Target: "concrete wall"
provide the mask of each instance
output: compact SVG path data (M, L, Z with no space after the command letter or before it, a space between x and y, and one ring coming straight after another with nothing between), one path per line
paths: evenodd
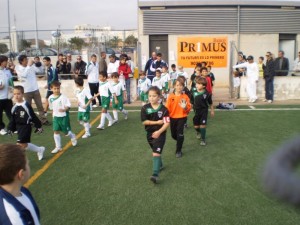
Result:
M293 77L291 76L288 76L284 77L275 77L274 82L274 101L279 100L300 100L300 77L298 76ZM264 79L260 78L258 82L257 89L257 95L259 99L264 99L265 97L265 83ZM241 99L246 99L248 98L246 90L247 83L247 79L246 77L242 77L241 82L240 95Z

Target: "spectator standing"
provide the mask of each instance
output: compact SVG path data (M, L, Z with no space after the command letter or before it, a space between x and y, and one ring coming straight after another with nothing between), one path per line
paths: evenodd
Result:
M260 59L258 61L259 73L259 77L263 78L264 76L264 72L266 65L265 67L264 61L264 57L262 56L258 58Z
M110 77L112 73L117 72L118 72L118 69L120 62L119 60L116 60L116 56L114 55L110 55L109 57L110 63L108 64L107 73L108 77Z
M70 65L70 74L73 74L74 72L74 65L72 60L72 56L69 52L66 56L67 58L67 64Z
M293 75L292 73L293 76L298 75L300 75L300 50L298 53L298 57L295 59L294 64L293 71L294 69Z
M246 62L245 58L242 52L239 52L237 64L236 62L236 65L238 65ZM239 75L240 77L245 75L246 68L239 68L235 69L239 72Z
M65 56L63 56L62 61L57 67L58 69L58 74L62 74L65 75L60 78L62 79L72 79L72 76L70 75L71 71L71 63L67 62L67 57Z
M86 68L86 73L90 90L92 96L95 96L93 95L98 94L99 86L98 73L99 75L99 65L97 62L97 57L94 53L91 57L91 61L88 64ZM95 98L92 102L93 106L93 107L97 107ZM99 95L98 98L99 106L101 106L101 101Z
M20 65L16 66L16 70L18 77L18 78L24 88L24 97L31 107L32 101L33 99L35 103L39 114L39 118L41 121L43 125L49 125L49 123L47 119L44 114L44 111L40 93L36 78L36 73L40 72L40 69L36 67L33 63L33 60L28 60L27 56L25 55L20 55L18 59Z
M147 75L147 79L148 77L151 81L152 83L152 81L155 76L155 71L151 71L150 68L152 64L157 58L156 52L152 52L152 54L151 58L149 58L145 66L144 72L145 71Z
M289 71L289 62L288 58L284 57L284 50L283 52L282 50L278 52L278 56L275 60L275 75L278 76L287 76Z
M103 71L107 71L107 67L106 56L106 52L101 52L100 56L99 65L99 72Z
M119 74L124 76L126 89L127 97L127 104L131 104L130 95L130 79L129 75L132 72L130 67L126 62L126 58L123 56L121 56L120 59L120 63L118 68L118 72Z
M42 64L40 60L40 58L41 57L38 56L34 57L34 62L35 66L39 68L40 70L40 72L36 74L39 75L41 75L37 77L40 78L44 78L45 73L45 69Z
M0 134L2 135L6 135L7 133L4 122L3 121L3 111L4 111L9 121L12 119L11 111L13 105L10 94L9 86L13 86L12 76L9 69L8 71L6 68L8 61L8 57L1 55L0 58Z
M86 62L83 61L81 56L77 56L77 60L74 65L75 71L74 71L76 76L81 77L84 79L87 79L86 74L85 76L86 64L87 66Z
M264 71L265 87L265 99L262 101L270 103L274 102L273 101L274 89L274 85L275 67L275 63L272 57L272 53L271 52L267 52L266 57L267 61L266 62L266 66Z

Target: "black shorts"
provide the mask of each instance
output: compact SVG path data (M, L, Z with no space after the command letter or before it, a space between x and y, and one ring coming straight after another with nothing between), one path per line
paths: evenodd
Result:
M50 90L47 90L46 97L47 100L50 96L51 95L54 93Z
M31 133L32 129L30 124L26 125L21 125L17 126L18 136L17 144L18 143L30 143L31 141Z
M152 149L152 152L155 153L162 154L163 149L166 139L166 132L163 133L157 138L156 139L152 138L152 133L147 133L147 140L149 144Z
M207 123L208 111L200 111L202 112L197 112L194 117L193 120L193 122L194 126L207 125Z

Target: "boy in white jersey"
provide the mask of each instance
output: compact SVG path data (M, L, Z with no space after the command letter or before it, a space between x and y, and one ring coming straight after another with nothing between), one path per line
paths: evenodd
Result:
M186 87L188 83L189 75L187 74L188 73L184 71L182 66L178 66L177 78L181 76L183 76L184 77L186 81L185 85Z
M162 72L161 77L163 80L164 85L163 88L163 94L164 92L163 96L165 102L168 97L168 95L170 88L170 76L168 72L168 68L167 66L163 66L162 68Z
M161 77L161 70L160 68L156 70L156 75L153 79L152 82L152 86L156 86L158 87L160 91L162 91L164 86L164 81ZM163 92L162 93L163 95Z
M93 97L101 96L102 108L102 112L99 127L98 125L97 129L104 130L105 120L107 118L109 122L108 125L109 127L113 125L115 123L114 122L111 116L107 111L109 108L110 102L110 98L112 94L116 102L117 102L116 94L115 94L110 82L107 81L107 74L105 71L101 71L99 74L99 93Z
M84 138L89 138L87 137L91 136L90 131L90 122L89 124L90 118L90 114L91 108L90 103L92 102L93 98L94 97L90 94L90 90L86 88L84 88L84 81L82 77L77 77L75 80L75 84L77 88L76 95L78 102L78 120L80 124L84 126L85 132L85 134L81 137Z
M144 71L142 71L140 75L140 79L138 81L138 92L140 97L140 101L141 99L143 107L148 101L148 91L151 86L151 81L150 79L146 77L146 72Z
M29 190L22 186L28 181L30 175L30 171L29 162L24 151L21 146L16 145L12 144L0 144L0 224L6 225L11 224L31 224L40 225L40 216L38 207Z
M169 74L170 74L171 83L171 87L169 88L173 88L173 87L177 78L177 76L176 65L174 64L171 65L171 70Z
M71 106L71 104L68 98L60 93L60 82L54 80L51 84L51 91L54 93L49 97L48 102L49 100L49 106L52 111L53 117L53 129L54 133L55 149L50 152L54 154L62 150L61 144L61 140L60 131L62 131L66 136L70 137L72 145L75 146L77 145L77 140L75 135L71 130L69 115L69 110Z
M120 81L119 80L119 75L117 72L113 72L111 76L112 80L112 84L114 91L114 92L116 95L116 100L114 97L112 102L113 110L114 122L117 123L118 121L118 110L124 114L124 119L127 120L128 116L128 111L126 111L123 107L123 99L127 99L127 95L125 85Z

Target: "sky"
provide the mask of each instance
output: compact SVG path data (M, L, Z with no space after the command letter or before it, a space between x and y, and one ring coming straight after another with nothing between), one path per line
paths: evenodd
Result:
M36 0L37 6L38 29L48 29L53 30L58 28L59 25L61 29L73 29L75 25L84 24L99 25L100 27L105 26L110 26L114 29L118 29L122 30L127 29L137 29L137 0ZM1 0L0 1L0 32L6 32L8 29L8 20L7 1L11 2L10 3L11 26L14 26L14 15L15 17L17 30L35 30L34 5L35 0Z

